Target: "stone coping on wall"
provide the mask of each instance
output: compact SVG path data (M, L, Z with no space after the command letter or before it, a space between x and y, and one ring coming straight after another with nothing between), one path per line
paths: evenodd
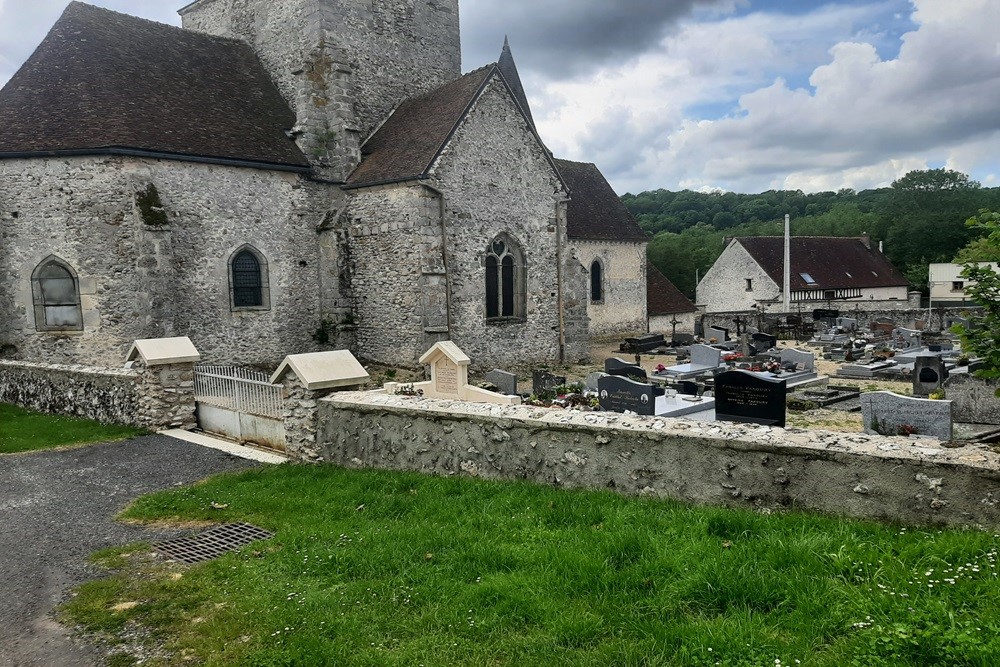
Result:
M530 406L505 406L438 399L392 395L366 391L362 392L340 392L321 401L356 409L368 409L375 411L385 408L414 411L452 417L517 420L527 426L572 430L576 428L613 430L641 434L654 434L657 438L675 435L717 441L720 447L745 448L779 451L783 453L842 452L879 458L921 461L968 466L1000 472L1000 454L984 445L971 444L955 448L945 447L943 442L929 437L912 438L775 427L727 422L701 422L692 420L613 413L560 410Z
M99 375L113 377L139 377L139 371L134 369L97 367L77 365L31 362L15 360L0 360L0 368L26 369L60 371L83 374Z

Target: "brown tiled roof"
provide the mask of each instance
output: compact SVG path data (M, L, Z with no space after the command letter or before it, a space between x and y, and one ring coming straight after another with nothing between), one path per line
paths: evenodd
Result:
M599 170L594 164L556 160L557 166L569 188L571 201L568 206L568 235L570 239L633 242L645 242L649 239Z
M467 74L430 92L409 99L402 103L362 147L362 162L348 178L347 187L396 182L424 177L488 80L498 70L495 63Z
M859 238L835 237L792 237L790 249L791 259L791 290L796 291L823 289L889 287L907 286L908 282L883 254L869 247ZM742 237L736 239L777 285L783 285L784 237ZM815 281L811 284L803 277L803 272Z
M649 316L657 316L695 312L697 307L667 278L652 264L647 262L647 310Z
M73 153L138 152L199 159L216 159L279 168L308 168L309 162L286 133L297 121L251 48L243 42L200 34L73 1L29 59L0 92L0 157Z

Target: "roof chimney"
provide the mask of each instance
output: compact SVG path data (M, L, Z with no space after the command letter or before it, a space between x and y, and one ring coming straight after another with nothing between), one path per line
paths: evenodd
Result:
M863 233L859 239L866 248L870 250L871 248L871 239L869 234Z

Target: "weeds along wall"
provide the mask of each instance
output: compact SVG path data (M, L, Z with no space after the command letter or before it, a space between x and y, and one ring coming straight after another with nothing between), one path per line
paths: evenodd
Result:
M337 393L318 401L317 458L323 461L348 467L407 470L443 475L463 475L488 479L521 480L567 488L591 488L716 505L751 507L761 509L795 508L870 519L881 519L916 524L1000 526L1000 454L980 446L947 449L934 441L840 433L795 431L769 427L630 416L605 413L577 413L524 406L505 407L361 392Z
M58 414L157 430L167 428L192 428L196 427L192 363L110 370L102 368L0 360L0 402L44 413Z

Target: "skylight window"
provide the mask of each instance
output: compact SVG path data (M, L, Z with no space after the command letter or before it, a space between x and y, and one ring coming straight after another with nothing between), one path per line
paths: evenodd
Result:
M800 273L801 278L808 284L816 284L816 281L812 278L810 274L806 273Z

